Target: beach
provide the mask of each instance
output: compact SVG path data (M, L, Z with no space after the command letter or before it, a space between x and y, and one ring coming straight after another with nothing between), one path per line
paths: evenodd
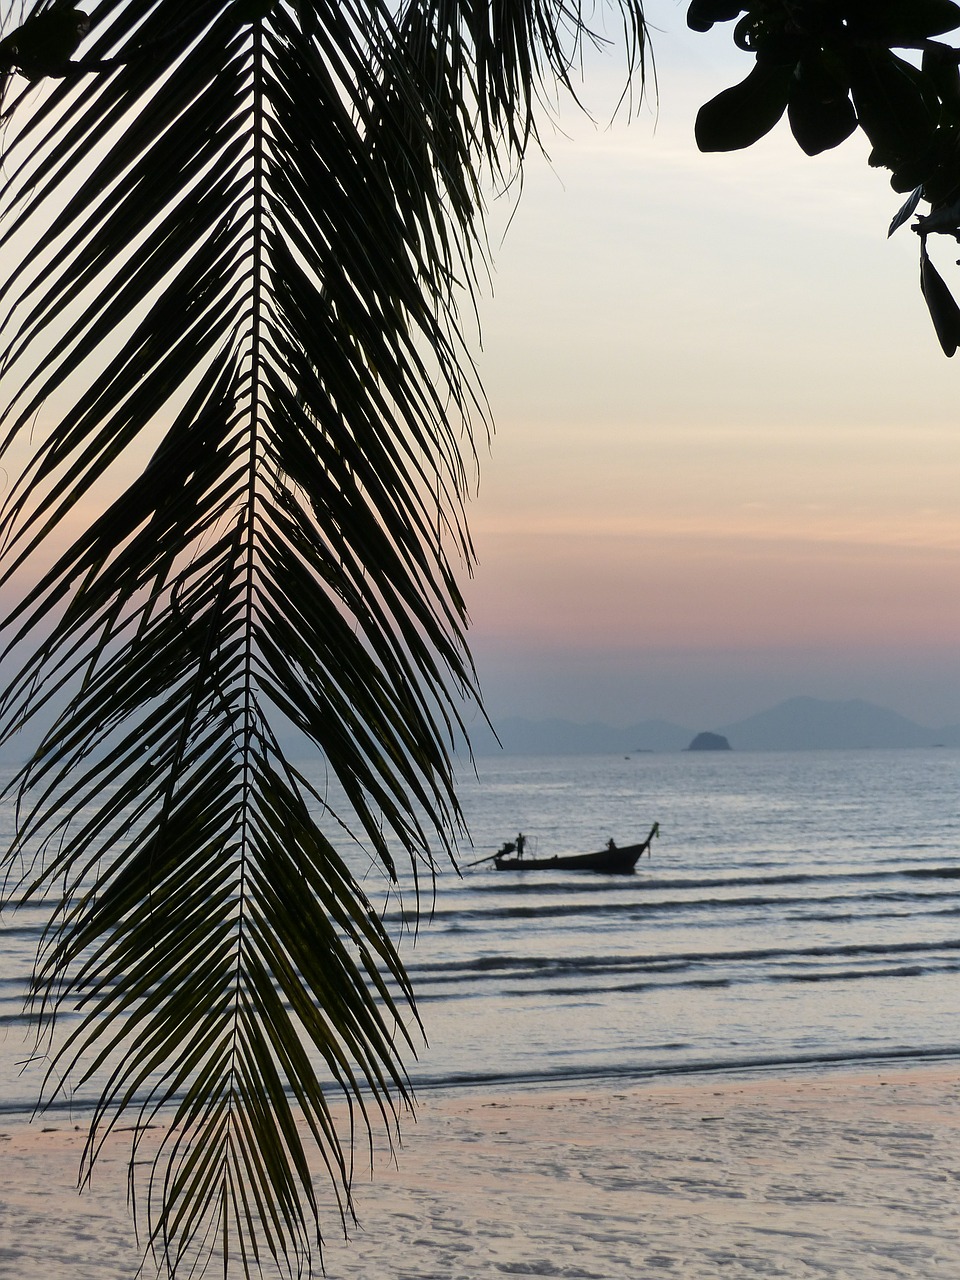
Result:
M960 1064L827 1070L734 1077L682 1078L612 1089L606 1085L474 1094L431 1093L405 1122L395 1164L384 1140L373 1179L358 1177L355 1199L360 1225L344 1243L332 1208L327 1219L326 1271L331 1280L498 1280L509 1276L537 1276L581 1280L663 1276L694 1280L816 1276L839 1280L960 1276ZM82 1197L74 1189L83 1133L66 1119L27 1123L0 1120L0 1274L23 1280L116 1280L134 1275L139 1256L126 1207L126 1135L119 1135Z

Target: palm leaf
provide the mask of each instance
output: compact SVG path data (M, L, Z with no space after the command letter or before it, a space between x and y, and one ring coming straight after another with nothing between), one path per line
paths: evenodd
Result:
M0 417L0 452L12 459L28 437L32 446L0 512L0 584L20 594L7 622L6 662L17 664L0 703L0 733L8 738L33 721L47 724L38 750L16 777L20 823L5 865L27 895L55 894L59 904L39 954L32 997L42 1020L78 1010L58 1044L47 1091L63 1078L99 1089L86 1152L90 1163L121 1115L173 1111L149 1193L151 1243L171 1274L205 1248L247 1274L268 1257L308 1270L320 1226L299 1114L351 1211L352 1125L368 1125L371 1107L389 1125L410 1094L401 1060L415 1003L399 955L329 832L369 848L394 877L394 849L433 873L438 852L453 856L461 821L449 751L474 684L456 575L473 561L463 516L472 428L485 425L485 406L461 334L456 295L471 292L483 253L481 192L486 172L509 176L535 133L534 108L544 82L568 83L585 29L578 10L543 0L514 4L179 0L99 0L83 44L37 88L15 94L7 118L0 250L16 262L0 284L0 358L11 392ZM318 784L288 761L281 744L289 727L308 737L347 796L347 811L330 813ZM643 47L639 5L621 0L633 57ZM329 1111L338 1090L352 1103L345 1146ZM82 515L121 476L123 490L83 527ZM153 455L131 479L129 458L148 440Z

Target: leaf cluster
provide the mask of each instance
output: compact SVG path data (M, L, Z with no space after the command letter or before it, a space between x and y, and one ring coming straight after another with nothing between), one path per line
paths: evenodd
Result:
M486 428L486 411L459 320L484 261L482 190L493 175L509 181L536 135L535 107L571 76L590 31L576 5L544 0L492 5L474 0L97 0L83 25L71 3L38 1L0 53L32 81L7 111L0 193L0 313L0 460L13 471L0 513L0 588L16 601L6 618L0 740L45 721L42 743L15 778L18 830L0 871L4 891L57 903L34 974L33 1005L46 1030L63 1021L47 1090L88 1082L100 1091L86 1150L90 1162L122 1115L171 1121L151 1181L149 1239L170 1274L210 1254L247 1275L271 1258L294 1273L311 1269L320 1231L308 1146L315 1142L350 1214L353 1132L410 1100L402 1057L418 1018L402 961L346 855L361 848L395 880L397 855L429 873L455 851L461 824L451 752L465 698L476 694L458 578L474 558L464 518L476 428ZM621 0L631 60L643 55L640 5ZM283 742L292 728L313 748L312 766L295 764ZM351 1109L347 1137L335 1125L330 1099L343 1093ZM127 481L105 507L96 504L119 470ZM335 776L346 803L330 807L324 775Z
M894 190L913 193L891 225L891 232L913 215L922 198L932 206L929 218L920 218L915 228L921 236L921 284L944 353L952 356L960 343L960 312L926 250L926 237L934 232L960 236L960 56L955 48L937 38L960 29L960 6L952 0L752 0L691 0L687 24L702 32L721 22L734 22L734 43L755 57L755 65L743 81L721 92L699 110L696 126L697 143L703 151L726 151L750 146L766 134L786 114L793 136L807 154L814 155L838 145L860 127L871 143L870 164L890 170Z
M17 70L31 80L39 79L45 76L63 74L89 27L86 15L69 0L59 0L51 8L35 11L12 33L0 40L0 68Z
M813 155L838 145L861 125L874 147L871 163L893 169L896 188L904 191L917 185L912 169L931 166L944 99L955 109L958 95L956 76L950 77L934 38L960 26L960 7L951 0L760 0L748 5L724 0L693 0L688 9L688 24L695 30L708 30L719 21L735 21L734 41L740 48L755 55L756 65L743 82L720 93L700 110L697 122L697 142L704 151L731 150L751 145L772 128L786 111L793 136L807 154ZM928 65L919 69L893 49L926 48Z

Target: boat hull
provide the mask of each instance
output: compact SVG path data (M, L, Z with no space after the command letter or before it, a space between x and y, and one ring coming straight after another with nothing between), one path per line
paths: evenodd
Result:
M649 841L642 844L606 849L594 853L578 855L558 855L548 858L533 859L529 858L505 857L495 859L494 864L497 870L527 871L548 870L583 870L607 874L627 874L632 873L639 858L649 848Z

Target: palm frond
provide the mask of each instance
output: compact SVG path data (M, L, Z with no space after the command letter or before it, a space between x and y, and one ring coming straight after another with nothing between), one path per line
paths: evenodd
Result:
M0 419L0 452L12 457L29 435L34 445L0 512L0 585L21 590L7 623L6 661L18 663L0 702L0 733L8 737L38 718L51 726L15 781L21 815L7 874L26 861L22 887L60 900L38 958L33 996L42 1019L79 1008L50 1072L99 1089L86 1155L92 1160L121 1115L173 1110L150 1194L150 1241L172 1274L203 1244L247 1274L267 1257L307 1270L320 1229L297 1109L350 1210L352 1158L330 1115L330 1088L390 1123L409 1093L401 1058L415 1004L399 955L328 830L365 842L393 877L395 848L432 872L437 852L453 856L461 820L450 757L462 696L476 692L457 577L473 560L463 516L472 428L486 424L485 408L461 331L456 298L470 295L484 253L481 196L486 172L510 173L534 136L540 84L569 79L586 28L578 11L548 0L511 4L337 0L99 0L85 39L43 84L15 97L5 137L0 253L18 257L0 284L0 363L10 392ZM350 808L330 814L318 785L285 757L284 727L306 735L343 788ZM35 568L125 466L149 438L153 455L45 570ZM621 0L625 24L642 48L640 6Z

